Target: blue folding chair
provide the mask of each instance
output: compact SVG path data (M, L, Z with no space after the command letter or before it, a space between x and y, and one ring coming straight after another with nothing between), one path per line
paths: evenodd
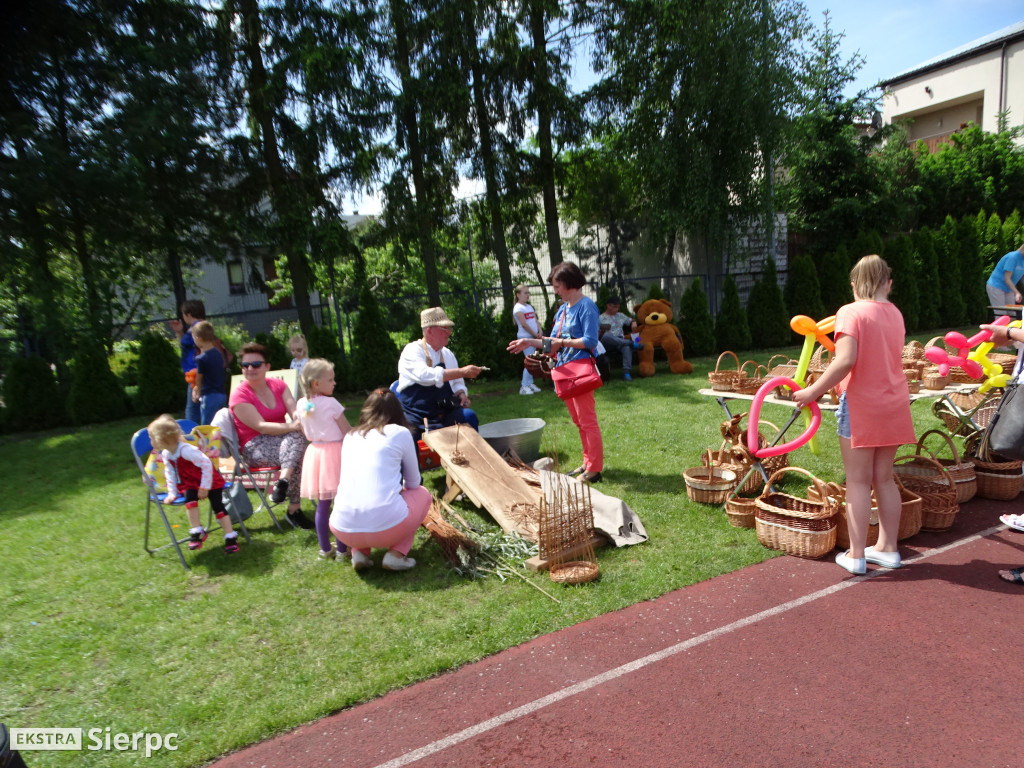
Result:
M146 469L146 461L154 449L147 429L143 428L137 431L130 440L132 453L145 485L147 500L146 505L144 539L144 548L151 555L165 548L174 546L182 566L187 570L191 570L179 545L191 539L186 525L184 537L177 537L166 513L166 507L184 507L185 501L184 496L180 494L168 505L166 501L167 491L160 491L153 476ZM169 543L153 548L149 544L150 522L151 510L156 507L170 539ZM187 435L197 426L192 420L178 419L178 424ZM248 544L251 540L243 521L239 520L238 524ZM213 524L212 507L208 512L207 530L211 529Z

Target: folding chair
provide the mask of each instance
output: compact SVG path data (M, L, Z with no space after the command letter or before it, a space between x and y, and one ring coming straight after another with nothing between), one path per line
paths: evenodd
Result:
M184 528L186 535L180 538L176 536L166 512L167 507L184 507L185 501L184 496L180 494L170 505L166 504L167 489L161 490L156 479L156 472L147 469L147 465L154 450L147 429L143 428L137 431L130 440L132 453L146 487L147 502L145 515L144 548L151 555L165 548L173 546L183 567L189 571L190 567L184 557L180 544L189 541L188 527ZM151 511L154 505L159 513L171 542L152 549L149 544L150 522ZM189 420L178 419L178 424L187 435L198 425ZM213 524L213 512L211 507L208 511L207 529L211 529ZM237 521L248 543L250 538L243 521Z
M230 409L226 407L218 411L210 423L220 429L222 445L233 462L233 467L228 473L232 482L240 482L245 487L256 491L260 502L253 512L254 515L265 508L278 530L282 530L278 518L274 515L269 497L269 489L279 476L281 468L276 466L264 467L250 467L243 457L238 444L238 436Z

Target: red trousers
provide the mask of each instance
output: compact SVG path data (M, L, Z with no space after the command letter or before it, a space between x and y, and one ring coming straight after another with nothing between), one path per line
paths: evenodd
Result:
M582 443L585 469L589 472L601 472L603 468L603 441L597 418L594 392L592 391L573 398L566 399L565 402L571 417L579 431Z

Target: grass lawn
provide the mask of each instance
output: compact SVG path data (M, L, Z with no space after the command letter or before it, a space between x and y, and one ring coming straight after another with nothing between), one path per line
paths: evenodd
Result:
M214 533L201 552L185 554L193 570L182 569L172 549L149 557L142 548L145 493L130 453L128 437L148 420L141 418L78 429L0 438L2 582L0 721L11 727L76 727L124 732L177 733L179 748L145 759L141 753L91 752L89 765L195 766L218 755L549 632L777 555L759 546L753 530L731 528L722 509L690 502L681 476L708 446L717 448L723 412L715 400L698 395L716 358L696 359L693 375L674 376L660 363L656 377L627 384L616 379L597 394L606 454L604 492L624 499L642 519L651 541L635 547L598 549L601 578L588 586L560 587L542 573L526 577L562 599L558 605L521 580L469 580L448 570L438 549L421 530L412 553L419 565L408 574L373 570L358 576L346 563L319 560L313 531L276 531L264 513L251 520L252 544L231 557L220 550L220 534ZM473 384L473 402L483 422L530 415L547 420L541 449L567 469L581 463L580 440L563 404L549 390L532 397L518 396L518 380ZM832 415L824 416L818 456L802 448L790 460L828 481L843 479ZM31 766L78 764L75 753L33 751L25 756ZM919 430L940 425L925 400L913 406ZM471 522L494 526L465 500L455 504ZM424 478L436 493L443 492L443 474L435 470ZM787 411L767 405L763 417L781 424ZM341 397L354 423L362 398ZM749 355L764 363L769 353Z

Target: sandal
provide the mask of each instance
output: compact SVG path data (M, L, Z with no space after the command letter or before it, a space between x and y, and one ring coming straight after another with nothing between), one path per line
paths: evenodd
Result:
M1016 568L1017 569L1003 570L999 571L998 574L1001 579L1007 582L1020 584L1024 584L1024 567Z
M575 469L567 472L567 476L574 477L578 476L582 474L586 471L586 467L582 465Z

